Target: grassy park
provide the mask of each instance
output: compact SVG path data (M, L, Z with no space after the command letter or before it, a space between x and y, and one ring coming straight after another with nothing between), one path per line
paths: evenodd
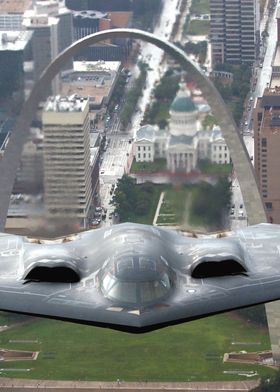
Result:
M1 375L7 377L13 377L43 379L101 380L150 381L187 381L226 380L243 379L239 376L223 374L224 370L250 370L257 371L259 375L268 377L273 374L273 370L255 365L233 364L223 364L222 358L225 352L242 350L255 351L269 348L269 339L267 331L246 323L235 318L229 313L171 327L141 335L135 335L104 329L51 320L36 319L32 323L14 328L1 333L1 348L40 351L37 361L1 362ZM31 368L29 372L3 370L8 368L17 369ZM240 342L240 346L233 343Z
M191 14L205 14L209 13L210 9L209 8L209 0L197 0L192 2L191 8L190 10Z
M166 171L167 168L165 159L157 159L153 162L136 162L135 158L130 169L131 173L140 172L155 172Z
M210 27L210 23L209 20L191 20L188 25L188 27L187 34L192 35L208 35Z

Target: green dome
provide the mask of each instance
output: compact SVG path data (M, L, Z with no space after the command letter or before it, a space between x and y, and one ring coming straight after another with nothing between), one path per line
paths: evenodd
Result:
M173 101L170 109L175 112L192 112L196 111L196 108L191 98L192 97L184 96L177 96Z

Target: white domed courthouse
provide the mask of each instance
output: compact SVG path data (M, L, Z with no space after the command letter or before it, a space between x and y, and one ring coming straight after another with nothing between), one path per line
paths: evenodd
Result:
M196 105L193 100L190 92L182 82L180 88L175 98L172 103L169 111L170 117L168 126L164 131L153 125L146 125L141 127L137 132L135 142L135 156L136 162L152 162L156 159L161 158L165 158L167 162L167 169L173 173L178 172L188 173L196 169L198 160L201 159L209 159L212 163L225 164L230 163L230 155L219 127L215 127L211 130L203 130L201 126L201 119L205 117L206 110L205 105ZM208 113L211 108L208 107Z

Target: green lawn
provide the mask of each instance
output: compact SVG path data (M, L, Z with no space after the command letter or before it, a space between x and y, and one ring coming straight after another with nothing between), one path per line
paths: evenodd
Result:
M166 160L164 159L157 159L153 162L136 162L135 158L134 160L130 170L133 173L146 171L149 172L154 172L165 171L166 169Z
M187 34L192 35L207 35L209 34L210 26L210 22L207 20L192 20L188 25L188 27Z
M172 225L180 225L183 227L189 227L188 221L189 213L189 209L191 205L191 201L192 195L194 189L192 185L188 186L170 187L164 188L165 194L164 199L162 204L160 210L157 222L159 225L164 223ZM173 216L167 216L164 214L173 214ZM195 227L191 228L195 230Z
M270 376L274 371L255 365L229 364L222 364L222 357L225 352L237 350L253 350L269 349L269 338L267 332L246 324L227 315L221 315L168 328L141 335L133 335L110 330L50 320L37 320L30 324L6 331L1 333L1 347L12 349L22 349L40 351L37 361L1 362L1 368L33 368L29 373L1 372L2 376L26 378L89 380L113 380L182 381L230 380L242 378L237 376L223 374L223 370L242 369L257 370L260 375ZM8 343L15 339L28 340L37 340L39 343ZM250 344L240 346L232 345L231 341L245 342ZM253 342L261 344L249 345Z
M232 164L223 164L211 163L210 161L206 160L201 160L198 166L202 173L209 174L226 174L230 175L232 172L233 168Z
M190 12L192 13L190 14L206 14L210 12L209 1L210 0L193 0L192 3Z

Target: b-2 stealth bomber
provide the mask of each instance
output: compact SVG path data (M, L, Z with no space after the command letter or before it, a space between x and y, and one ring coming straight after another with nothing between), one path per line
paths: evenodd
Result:
M0 234L0 310L66 320L92 325L107 327L132 332L143 332L169 325L188 321L233 309L280 299L280 225L262 224L245 228L236 232L230 232L220 238L209 236L197 238L173 231L144 225L126 223L104 228L80 233L52 240L45 240L7 234Z

